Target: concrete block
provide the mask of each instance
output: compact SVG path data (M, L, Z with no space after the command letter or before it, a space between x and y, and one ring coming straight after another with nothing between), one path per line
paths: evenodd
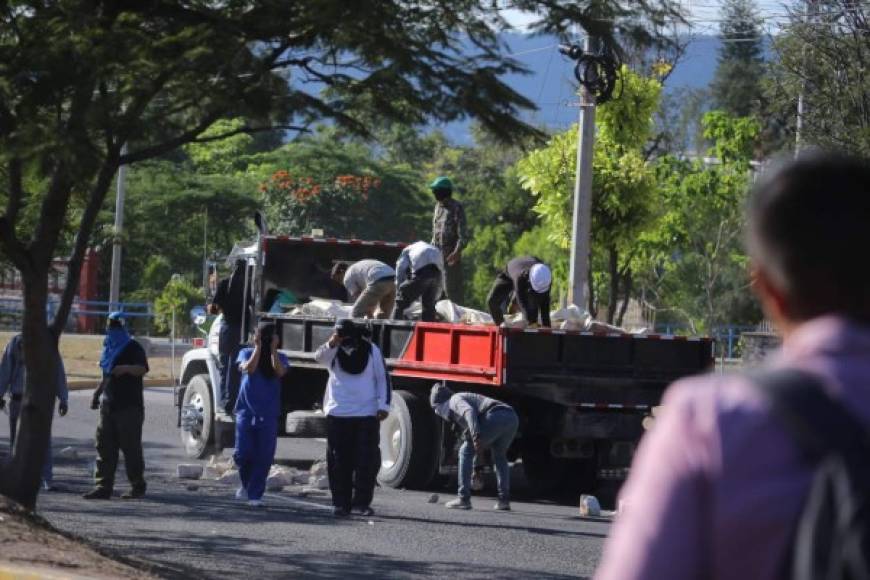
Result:
M177 477L181 479L201 479L203 472L203 466L199 464L177 464Z
M579 512L581 517L601 517L601 508L599 502L595 496L583 494L580 498Z
M238 470L234 469L230 469L223 473L218 480L221 483L235 486L239 486L241 483L241 481Z

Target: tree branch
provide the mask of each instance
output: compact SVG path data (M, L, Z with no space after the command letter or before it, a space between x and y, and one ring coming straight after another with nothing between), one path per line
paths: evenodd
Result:
M58 309L52 322L50 328L55 337L59 337L63 330L70 312L72 303L78 290L82 265L92 231L108 190L111 185L118 163L118 149L113 149L109 154L100 171L92 189L76 235L74 246L68 265L67 281L63 291Z
M302 126L283 124L257 127L244 126L237 129L215 135L211 135L204 137L199 137L189 141L192 143L205 143L225 139L240 134L251 134L271 131L276 130L291 130L301 132L311 132L308 125Z

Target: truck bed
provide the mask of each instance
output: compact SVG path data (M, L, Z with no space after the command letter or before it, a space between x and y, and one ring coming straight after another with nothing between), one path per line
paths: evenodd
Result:
M512 329L493 326L386 320L371 320L373 342L381 348L393 376L462 383L519 391L566 404L592 407L633 406L644 407L658 403L663 388L675 379L707 370L712 366L712 340L705 338L615 333L594 333L549 329ZM279 325L283 351L296 365L317 366L312 352L333 333L334 320L303 316L262 314Z

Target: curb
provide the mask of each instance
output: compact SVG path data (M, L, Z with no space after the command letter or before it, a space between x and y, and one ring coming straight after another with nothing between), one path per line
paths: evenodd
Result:
M68 391L89 390L97 389L101 381L94 379L87 379L83 380L72 380L67 382ZM144 379L143 383L145 387L164 387L168 388L173 387L172 380L167 378L168 379ZM5 580L1 574L0 576L0 580Z
M41 568L30 565L26 567L10 564L0 563L0 580L86 580L88 577L77 574L64 570L58 570L50 568Z

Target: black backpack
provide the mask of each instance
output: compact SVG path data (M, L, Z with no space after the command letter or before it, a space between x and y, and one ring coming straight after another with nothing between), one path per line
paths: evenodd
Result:
M793 580L870 580L870 433L851 412L826 394L818 378L806 372L794 370L776 370L753 375L754 381L771 403L774 413L794 439L805 456L815 467L815 474L795 532L787 577Z

